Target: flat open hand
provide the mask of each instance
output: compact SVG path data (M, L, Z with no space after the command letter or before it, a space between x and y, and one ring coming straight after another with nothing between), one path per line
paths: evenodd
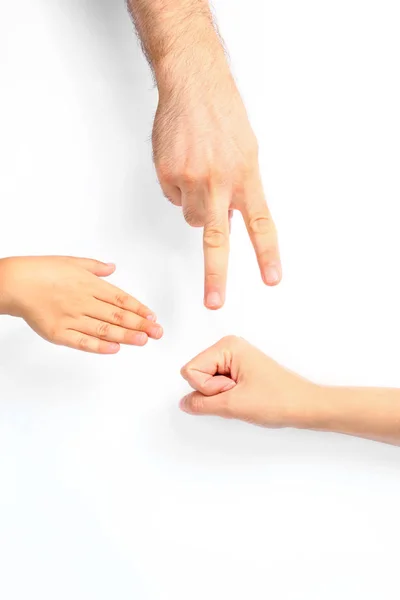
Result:
M89 352L104 354L112 354L118 352L121 344L144 346L149 338L158 339L164 334L161 326L157 324L155 314L133 297L100 278L113 274L116 266L89 259L45 256L46 257L17 257L0 260L0 275L3 286L3 312L15 316L23 318L31 328L43 338L53 343Z

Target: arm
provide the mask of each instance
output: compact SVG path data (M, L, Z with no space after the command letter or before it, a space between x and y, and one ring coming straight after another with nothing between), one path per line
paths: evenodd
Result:
M161 71L164 63L170 57L174 60L184 60L186 56L193 53L194 58L194 51L207 51L211 54L223 54L223 50L215 28L208 0L129 0L129 7L146 56L153 69L157 73Z
M120 344L144 346L149 338L160 339L164 330L157 324L155 314L134 298L102 279L112 274L115 270L115 264L106 264L95 260L67 257L45 256L43 257L15 257L0 260L0 314L23 318L32 329L47 341L77 349L100 354L114 354L120 350Z
M400 446L400 390L394 389L352 388L320 386L304 379L282 367L255 348L240 338L230 337L223 339L214 346L202 353L182 369L182 374L195 390L181 401L181 409L190 414L209 414L238 419L267 427L291 427L341 433L370 439Z
M144 51L153 69L159 93L159 103L153 130L153 146L156 169L163 192L172 203L182 207L185 219L190 225L204 228L205 304L209 309L218 309L224 304L229 252L229 218L234 210L239 210L243 216L256 253L263 281L268 285L276 285L281 280L281 269L275 227L266 204L259 171L257 141L250 125L245 108L230 71L220 39L207 0L129 0L129 4Z
M328 387L323 385L320 389L320 400L322 408L321 415L313 428L325 431L332 431L380 441L395 445L400 445L400 389L376 388Z

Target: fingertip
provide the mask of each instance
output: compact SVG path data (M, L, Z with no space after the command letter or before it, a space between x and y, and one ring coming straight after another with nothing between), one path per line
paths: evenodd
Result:
M164 333L163 328L159 325L155 325L151 327L150 326L147 332L150 337L157 340L162 338Z
M137 346L143 346L147 344L148 340L149 339L147 334L143 332L141 332L136 334L135 334L133 338L133 344Z
M211 310L217 310L223 307L223 301L220 293L215 291L211 291L213 292L208 292L205 297L204 302L205 307Z
M276 265L267 265L261 270L263 280L265 284L271 287L275 286L279 284L282 278L282 274L280 266Z
M189 401L188 403L189 397L190 396L185 396L180 400L179 407L182 411L187 413L190 414L189 407L188 408Z
M115 343L111 342L107 344L105 348L105 353L110 354L115 354L119 352L120 348L120 344L119 343Z
M96 260L95 264L86 266L87 270L100 277L107 277L114 273L116 269L116 265L113 263L105 263L97 261Z

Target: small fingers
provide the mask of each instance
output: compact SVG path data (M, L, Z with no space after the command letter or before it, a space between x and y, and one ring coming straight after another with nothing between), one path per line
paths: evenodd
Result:
M90 353L103 354L116 354L120 348L119 344L98 339L89 335L73 330L69 330L61 341L62 345L82 351Z
M187 374L185 378L194 390L201 392L202 395L211 396L222 393L231 389L236 386L236 382L227 376L217 374L213 375L209 375L195 369L191 369Z
M214 395L231 389L236 385L237 375L232 368L234 355L236 351L238 340L235 336L228 336L218 342L198 355L183 367L181 371L181 375L189 384L194 389L200 392L204 395Z
M142 331L134 331L102 321L88 317L83 317L77 326L80 332L105 341L128 345L143 346L148 342L148 335Z

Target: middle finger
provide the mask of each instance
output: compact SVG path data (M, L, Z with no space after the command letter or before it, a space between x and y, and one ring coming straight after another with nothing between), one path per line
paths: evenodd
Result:
M163 330L161 326L148 319L143 318L129 311L95 299L91 305L89 310L86 316L91 317L110 324L126 329L139 332L143 332L153 339L160 339L163 334Z

